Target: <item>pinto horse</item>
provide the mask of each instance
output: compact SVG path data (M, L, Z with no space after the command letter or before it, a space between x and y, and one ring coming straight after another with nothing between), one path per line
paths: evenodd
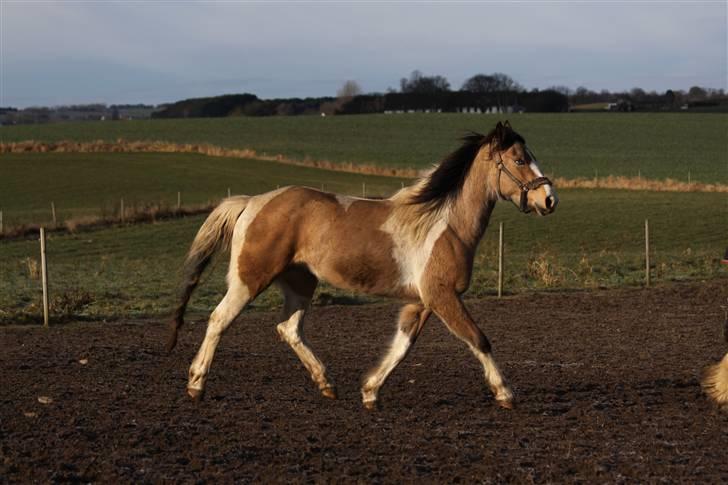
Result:
M260 195L229 197L213 210L196 235L185 261L181 298L170 326L169 350L174 347L187 304L204 270L216 252L230 248L231 256L227 278L228 292L210 316L205 338L189 369L188 394L196 400L201 398L216 347L223 333L244 307L271 284L276 284L284 294L283 321L276 326L279 336L292 347L324 396L336 399L336 391L325 368L304 339L303 322L319 279L343 289L404 300L392 345L377 368L366 377L361 388L363 403L369 409L375 408L380 387L408 352L433 311L456 337L465 342L483 366L486 380L500 407L512 408L513 395L493 357L489 341L474 322L460 297L469 287L475 253L497 200L509 200L524 213L550 214L559 203L551 181L542 174L524 139L507 123L499 123L486 135L471 133L463 138L463 145L410 187L404 188L388 199L374 200L338 195L303 187L286 187Z

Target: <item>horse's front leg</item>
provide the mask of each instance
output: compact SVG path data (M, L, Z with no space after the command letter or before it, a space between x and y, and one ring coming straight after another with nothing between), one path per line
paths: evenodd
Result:
M441 319L452 333L467 344L473 353L483 365L485 378L498 403L501 407L509 409L513 407L513 394L501 373L492 355L491 346L487 338L477 326L457 294L448 292L428 298L428 302L437 316Z

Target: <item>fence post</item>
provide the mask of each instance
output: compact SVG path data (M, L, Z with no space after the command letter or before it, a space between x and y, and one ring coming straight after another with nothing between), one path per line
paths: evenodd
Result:
M500 222L499 227L499 248L498 252L499 256L498 265L498 298L502 298L503 280L503 271L504 243L504 239L503 222Z
M690 186L691 182L691 172L692 171L688 170L688 183Z
M645 269L646 273L646 286L649 287L650 285L650 257L649 234L649 226L648 219L645 219L645 257L646 265Z
M43 295L43 309L44 327L49 327L49 309L48 286L47 266L46 255L46 240L44 227L40 227L40 234L41 258L42 289Z
M57 224L56 210L55 205L53 201L51 201L51 205L52 219L53 225L56 226Z
M125 220L125 209L123 196L120 200L120 220L123 224Z
M181 193L179 190L177 193L177 209L179 210L181 207Z
M231 197L231 190L228 186L227 191L227 196L228 198Z
M362 184L362 197L365 198L366 198L366 185L364 181Z

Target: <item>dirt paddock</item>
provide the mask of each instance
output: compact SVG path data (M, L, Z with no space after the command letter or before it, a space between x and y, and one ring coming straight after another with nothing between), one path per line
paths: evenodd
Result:
M336 482L474 482L727 482L728 478L728 415L717 411L703 396L699 384L700 369L724 355L721 328L728 287L725 279L703 283L675 284L658 288L526 295L470 301L468 306L493 344L495 355L517 396L516 410L498 409L487 390L478 361L433 317L412 351L381 391L382 409L373 413L363 410L358 388L362 375L379 360L394 331L396 304L316 307L307 319L307 336L338 386L339 401L322 399L292 351L275 337L276 313L245 312L222 340L212 368L205 401L196 405L185 396L186 370L204 334L203 321L183 327L178 348L168 357L162 348L166 332L162 322L68 324L51 328L0 328L0 482L54 481L143 482L179 481Z

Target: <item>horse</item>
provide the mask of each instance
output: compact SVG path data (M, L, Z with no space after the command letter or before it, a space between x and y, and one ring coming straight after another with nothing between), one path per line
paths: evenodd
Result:
M701 383L708 397L723 410L728 412L728 354L727 352L721 361L706 368L703 372ZM724 307L726 310L726 314L724 322L723 334L725 342L728 343L728 308ZM728 253L726 258L728 261Z
M723 410L728 412L728 353L726 353L722 360L718 363L710 366L705 370L701 383L708 396Z
M254 196L234 196L223 200L210 214L195 236L184 263L180 297L170 324L168 351L174 348L188 302L205 268L217 252L231 249L226 293L210 316L203 341L190 366L187 392L194 401L202 399L214 352L224 331L250 301L271 285L277 285L284 295L283 320L276 327L280 338L289 344L309 373L322 395L336 400L336 389L327 375L325 367L304 339L303 323L319 280L342 289L399 299L402 303L392 344L377 367L365 377L360 392L365 408L376 409L380 389L390 374L406 356L429 317L434 312L454 336L463 341L482 364L487 384L502 408L513 407L513 394L494 359L489 341L473 320L460 297L469 287L475 254L497 200L511 201L522 213L551 214L559 203L553 184L540 170L536 158L524 139L507 122L499 122L487 135L471 132L462 137L462 145L410 186L385 199L378 200L340 195L294 185Z

